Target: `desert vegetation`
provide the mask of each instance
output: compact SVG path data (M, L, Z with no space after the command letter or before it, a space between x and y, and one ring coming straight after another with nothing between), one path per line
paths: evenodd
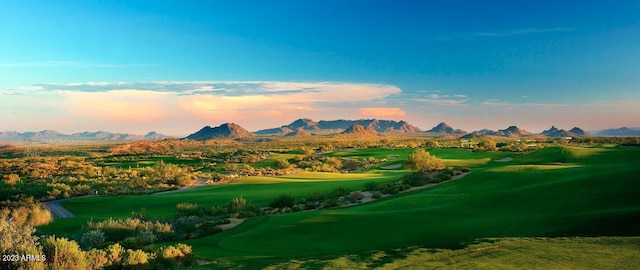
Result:
M633 176L637 171L638 151L631 140L618 138L564 141L557 140L529 141L478 139L441 139L400 136L396 138L364 139L338 137L278 138L230 141L224 139L200 142L173 140L106 145L87 145L72 149L48 146L33 150L18 146L3 148L0 161L2 208L2 237L20 244L2 246L2 253L46 255L47 261L13 263L12 268L27 267L45 269L54 265L66 265L70 269L177 268L196 264L196 258L209 266L234 268L242 266L253 268L286 266L290 268L355 267L394 267L400 265L414 265L435 256L424 252L433 248L439 256L463 253L468 243L494 237L519 244L503 237L616 236L635 236L638 232L627 225L634 218L636 206ZM40 201L64 199L59 203L76 217L54 219ZM580 210L563 198L568 190L581 190L579 194L599 194L595 197L572 197L592 207ZM548 240L533 242L521 237L523 246L572 245ZM209 183L198 188L179 189L196 183ZM261 254L262 259L252 259L250 254ZM605 241L595 241L596 245L610 245ZM516 256L505 248L505 256ZM600 181L621 179L615 183Z

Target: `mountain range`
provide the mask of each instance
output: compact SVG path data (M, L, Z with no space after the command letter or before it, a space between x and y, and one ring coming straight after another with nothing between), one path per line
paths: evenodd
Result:
M563 137L585 137L590 135L583 130L577 127L571 128L573 129L566 131L568 130L559 129L554 126L553 126L548 130L546 130L539 134L549 137L555 137L553 138Z
M123 133L114 133L102 131L76 133L67 135L54 130L44 130L37 132L25 132L21 133L16 131L0 131L0 141L5 142L13 142L36 141L44 142L45 141L70 141L68 142L77 141L127 141L150 140L160 140L170 138L170 136L168 136L154 132L155 131L150 132L145 135L139 135Z
M230 138L239 139L252 137L256 135L263 136L288 136L303 137L317 135L344 134L342 135L374 136L378 134L388 134L419 133L423 132L418 128L404 121L372 119L348 120L322 120L318 122L306 118L296 120L289 124L281 127L259 130L252 133L238 125L233 123L226 123L214 128L207 126L185 138L199 140L206 140L216 138ZM640 128L632 128L624 127L616 129L608 129L590 132L592 135L577 127L567 130L559 129L554 126L538 134L525 131L515 126L511 126L505 129L497 130L482 129L469 133L460 129L456 129L443 122L424 132L430 134L454 136L462 136L462 138L477 138L485 136L507 138L540 138L583 137L592 136L627 137L640 136ZM75 133L68 135L52 130L45 130L37 132L0 131L0 142L22 142L26 141L41 142L105 141L127 141L150 140L161 140L171 137L151 131L145 135L139 135L123 133L113 133L104 131Z
M618 137L640 137L640 128L635 128L621 127L623 128L611 129L607 129L593 132L594 137L595 136Z
M327 134L340 133L353 126L358 125L372 129L380 133L413 133L420 132L420 129L404 121L385 120L373 119L349 120L331 120L327 121L323 120L316 122L310 119L306 118L296 120L290 124L276 128L265 129L254 132L257 135L284 135L300 129L315 134Z

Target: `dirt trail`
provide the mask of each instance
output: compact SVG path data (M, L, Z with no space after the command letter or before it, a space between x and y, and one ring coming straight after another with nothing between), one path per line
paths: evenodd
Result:
M160 192L154 193L150 195L157 195L166 194L184 191L187 190L206 185L209 179L205 178L199 178L195 180L191 182L192 183L188 185L175 190Z

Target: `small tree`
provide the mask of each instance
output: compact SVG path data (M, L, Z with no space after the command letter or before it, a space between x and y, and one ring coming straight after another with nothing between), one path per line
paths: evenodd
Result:
M409 157L407 163L407 167L413 171L417 171L421 172L442 170L446 167L443 161L435 156L431 156L430 153L422 149L416 149Z
M277 159L274 164L277 169L289 169L291 168L291 164L285 159Z

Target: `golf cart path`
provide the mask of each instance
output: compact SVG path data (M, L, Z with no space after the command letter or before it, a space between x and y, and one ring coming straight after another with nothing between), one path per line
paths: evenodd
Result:
M69 199L57 199L59 200L46 201L41 203L52 213L54 218L72 218L76 216L67 209L62 206L60 203ZM191 189L205 185L208 179L204 178L199 178L193 181L192 181L190 185L186 186L180 188L175 190L155 193L151 194L152 195L164 194L171 193L179 192ZM82 197L95 196L99 196L97 195L90 195Z
M43 202L43 204L51 213L54 218L71 218L75 217L75 215L61 205L60 202L61 202L68 199L58 199L60 200L56 200Z
M180 192L192 189L198 187L206 185L209 179L205 178L198 178L190 183L189 185L179 188L175 190L160 192L154 193L149 195L159 195L173 193Z

